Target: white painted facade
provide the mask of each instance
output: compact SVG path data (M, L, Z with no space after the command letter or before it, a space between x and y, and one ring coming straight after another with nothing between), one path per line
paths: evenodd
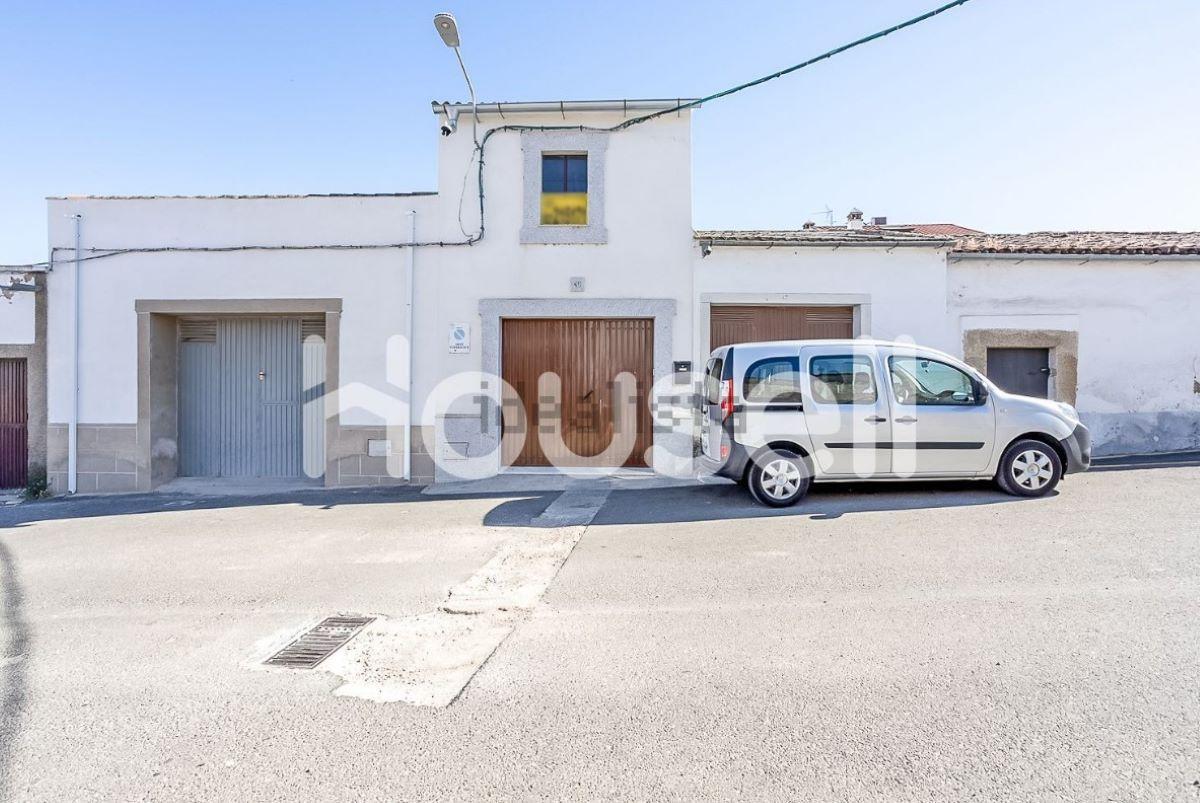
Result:
M35 338L34 305L33 294L28 292L15 292L12 299L0 298L0 344L22 345L33 343ZM0 280L6 280L8 276L0 275Z
M362 196L50 199L48 221L57 266L49 277L48 416L51 428L71 417L74 215L80 215L83 249L401 244L410 241L414 213L416 241L448 243L413 249L414 417L417 423L448 411L422 407L437 383L462 372L486 370L488 354L494 355L499 332L485 328L481 310L536 299L548 313L624 315L634 302L656 301L674 308L663 328L662 362L689 360L700 369L708 350L708 310L714 302L854 305L857 335L904 338L961 355L964 331L971 328L1069 327L1080 332L1078 408L1097 428L1097 451L1200 447L1200 397L1193 391L1200 349L1187 305L1200 289L1200 260L1147 264L954 259L945 245L907 245L900 247L716 246L706 256L694 238L691 220L690 114L685 112L605 135L603 176L588 187L604 211L603 241L575 244L522 243L522 227L529 225L529 178L522 149L537 143L519 131L496 134L488 141L484 177L486 233L475 245L453 245L479 229L470 114L463 113L456 134L439 139L437 192ZM134 425L139 421L138 301L204 299L338 299L342 306L339 344L340 382L390 391L388 339L404 332L409 248L371 249L137 253L84 261L80 270L79 423L95 425ZM479 132L505 124L610 126L624 119L620 112L555 112L482 117ZM662 437L678 459L655 461L660 471L685 472L690 464L691 426L680 407L674 431ZM447 332L455 322L472 326L468 353L449 353ZM0 314L0 339L30 337L33 325ZM348 410L340 418L344 426L379 425L379 418L364 410ZM495 451L475 464L474 474L501 470ZM660 395L687 393L667 379ZM584 291L571 291L572 278L583 278Z
M697 354L707 353L709 308L712 304L727 303L822 305L847 305L856 307L856 336L870 336L882 339L911 338L914 342L954 353L954 333L948 325L946 310L946 256L949 248L929 246L872 247L760 246L715 246L707 257L698 248L693 251L695 318L694 348Z
M343 379L384 388L387 338L403 330L405 252L401 250L364 251L300 251L208 253L176 252L126 255L80 262L80 371L79 416L82 423L133 424L137 419L137 321L133 303L140 299L271 299L338 298L343 300ZM408 212L429 213L434 207L434 195L409 196L224 199L79 199L50 201L50 244L68 249L74 238L74 214L82 214L82 248L132 248L148 246L220 246L242 244L376 243L408 240ZM48 382L50 423L63 422L69 418L73 327L74 264L59 251L59 261L49 280ZM366 414L350 413L351 420L372 421Z
M1098 454L1200 449L1200 323L1196 318L1196 300L1200 298L1200 259L1104 258L1074 256L1057 258L952 258L949 263L948 310L960 344L964 332L975 329L1050 330L1078 333L1078 373L1076 406L1084 423L1091 428Z

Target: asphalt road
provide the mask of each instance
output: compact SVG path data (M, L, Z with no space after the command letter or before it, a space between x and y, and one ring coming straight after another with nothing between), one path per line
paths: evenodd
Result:
M780 800L1200 800L1200 467L1148 465L1069 478L1051 499L1016 500L978 486L884 487L820 490L791 512L765 511L731 486L612 492L538 605L500 646L452 706L440 710L335 697L336 678L322 672L266 672L250 667L266 643L322 614L348 610L406 616L427 611L510 539L521 539L557 494L430 498L405 489L305 494L266 500L139 497L43 503L0 510L0 575L4 590L0 764L9 800L775 799Z

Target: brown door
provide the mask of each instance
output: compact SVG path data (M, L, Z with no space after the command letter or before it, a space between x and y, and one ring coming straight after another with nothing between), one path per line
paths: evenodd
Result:
M0 359L0 488L11 488L24 487L27 482L28 448L27 371L26 360L18 358Z
M710 349L734 343L779 340L816 339L836 339L853 337L853 307L778 305L713 305L711 309L710 328Z
M653 322L649 319L507 319L502 322L502 377L516 391L517 399L506 399L503 417L506 435L501 453L505 466L565 466L594 465L589 459L600 455L613 443L615 430L626 435L619 443L632 442L632 452L621 451L609 465L646 466L644 453L652 443L650 411L645 403L652 380L653 352ZM542 394L539 400L539 381L545 373L559 376L562 390L557 396ZM615 379L624 372L634 375L633 395L623 398ZM630 421L631 401L636 401L634 420ZM524 440L513 435L524 431Z

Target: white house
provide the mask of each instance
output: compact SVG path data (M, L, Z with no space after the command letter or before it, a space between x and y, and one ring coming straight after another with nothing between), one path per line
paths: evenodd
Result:
M987 237L863 223L782 231L694 231L691 222L690 113L673 100L480 104L476 132L469 104L433 104L434 113L454 132L440 139L437 191L380 195L53 198L48 202L52 267L47 277L47 442L44 459L54 489L86 492L149 489L180 476L313 478L329 485L430 480L545 467L649 466L665 474L688 475L692 465L691 371L717 342L784 337L911 337L1078 406L1103 452L1200 448L1199 347L1185 306L1200 284L1200 236L1175 234ZM668 113L623 129L619 124L655 111ZM481 171L475 139L484 144Z

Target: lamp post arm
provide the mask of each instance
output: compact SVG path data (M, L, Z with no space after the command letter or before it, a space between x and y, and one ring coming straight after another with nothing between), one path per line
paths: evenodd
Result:
M477 148L480 144L477 135L478 116L477 109L477 103L474 88L463 60L461 54L459 47L454 47L453 49L465 79L472 105L472 133L474 142Z

